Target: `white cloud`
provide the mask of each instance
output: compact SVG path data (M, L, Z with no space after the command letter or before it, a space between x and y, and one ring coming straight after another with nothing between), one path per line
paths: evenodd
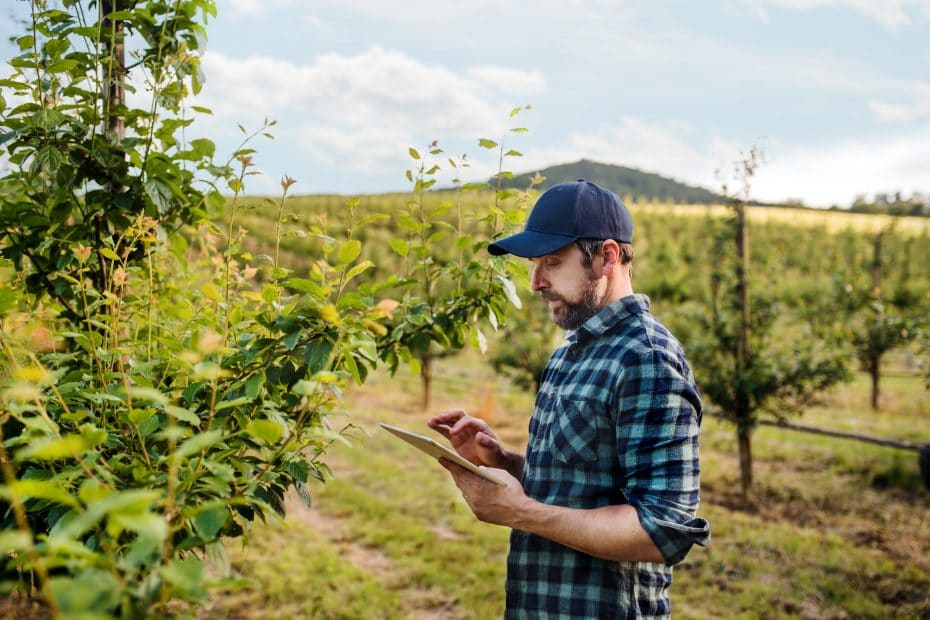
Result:
M477 82L492 86L506 93L518 94L522 96L535 95L542 93L545 89L545 80L542 74L537 71L528 72L502 67L485 66L469 68L466 74Z
M755 181L753 193L758 199L776 201L794 197L803 197L806 203L813 206L850 205L857 194L901 191L906 195L916 191L927 191L927 172L930 168L930 128L919 132L870 141L846 141L816 149L797 147L769 154L768 162L760 168Z
M258 15L262 13L272 12L279 9L297 6L300 5L294 0L228 0L233 16L238 18Z
M917 122L930 119L930 83L916 83L913 87L913 101L909 103L891 103L884 101L869 101L869 107L877 120L885 122Z
M847 140L814 148L787 144L776 139L768 139L755 145L763 151L764 157L752 182L751 196L760 200L777 202L801 197L809 206L850 205L857 194L901 191L906 195L916 191L927 191L927 172L930 168L930 127L922 131L874 140ZM695 142L691 131L680 123L651 124L635 118L624 118L618 125L601 128L595 132L571 135L565 148L531 149L525 161L513 166L517 172L538 170L550 165L585 159L634 167L672 177L680 181L718 191L722 180L730 181L728 176L734 164L752 144L737 144L725 138L715 137Z
M427 64L400 52L375 47L355 56L332 54L320 55L307 64L298 64L267 57L236 59L209 51L202 62L209 81L197 102L213 109L218 121L255 123L265 116L278 119L287 130L277 129L281 139L296 141L295 146L318 161L342 168L370 171L384 165L403 169L407 146L425 145L433 139L477 138L483 135L495 135L506 129L509 110L545 88L545 82L539 72L526 72L504 67L476 67L459 74L442 65Z
M601 127L594 131L569 135L565 147L551 148L530 148L524 161L511 166L520 172L538 170L551 165L586 159L607 163L628 166L674 178L679 181L712 189L718 185L715 171L740 154L737 146L722 138L712 138L703 144L695 144L694 129L683 121L671 121L659 124L650 124L640 119L625 116L619 124Z
M764 22L768 22L768 14L765 9L765 5L773 6L784 9L804 11L819 8L836 8L853 10L877 22L890 31L894 31L902 27L911 25L918 15L924 18L930 17L930 0L744 0L749 3Z

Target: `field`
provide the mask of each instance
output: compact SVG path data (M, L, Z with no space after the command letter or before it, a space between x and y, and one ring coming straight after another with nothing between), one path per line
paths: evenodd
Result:
M778 207L755 208L750 210L750 222L758 224L787 224L810 228L821 228L831 233L852 230L863 233L877 233L893 224L896 233L906 236L924 236L930 233L930 219L911 216L896 217L884 215L857 213L838 213L826 210ZM693 217L709 215L720 216L728 214L728 207L721 205L673 205L643 202L630 205L635 219L639 213L648 216L663 214L667 215Z
M930 492L921 483L916 453L762 426L753 435L755 485L749 498L741 495L734 426L706 415L702 435L702 514L712 522L713 540L709 549L696 548L676 570L673 598L674 615L686 618L930 618ZM335 478L312 488L312 508L291 496L287 520L256 527L249 544L229 550L232 570L255 583L253 588L217 593L204 618L500 618L508 531L476 522L442 469L377 428L381 421L421 430L428 413L420 409L420 379L401 369L395 377L381 371L345 395L346 417L332 419L332 426L358 425L352 445L333 445L329 457ZM871 291L874 235L894 225L883 246L886 294L904 300L926 299L927 282L919 267L927 255L928 220L771 208L750 210L756 295L782 304L781 329L798 330L797 311L834 316L831 305L842 304L851 291ZM630 204L638 227L635 287L651 295L656 313L678 329L689 329L681 304L706 304L710 242L726 207L641 204ZM901 349L885 358L882 375L882 410L875 413L869 406L869 379L863 372L826 393L818 405L807 408L797 420L810 425L924 444L930 441L930 395L911 351ZM487 419L509 445L524 446L533 396L494 372L478 352L470 351L436 361L431 413L458 406ZM296 198L289 209L328 232L344 226L344 199L332 196ZM363 232L361 238L380 272L396 270L398 260L386 248L387 240L404 232L382 225ZM319 244L311 238L287 238L281 243L288 262L300 271ZM362 196L361 211L390 213L404 208L405 196ZM267 213L259 209L243 220L260 252L271 227ZM468 194L465 211L480 211L488 196ZM430 205L449 203L453 196L438 194Z
M930 616L930 492L921 485L914 453L765 427L755 432L755 486L750 500L740 497L733 427L708 416L702 430L702 514L712 522L713 539L709 549L696 548L676 570L672 613L681 618L922 618ZM330 461L336 478L313 487L313 507L307 508L292 496L286 521L257 526L248 545L229 550L233 571L254 581L254 588L217 594L203 618L496 618L502 613L507 530L475 522L443 470L376 427L380 420L420 429L427 414L419 410L418 380L401 371L395 378L381 372L346 397L348 417L333 419L334 427L350 422L361 427L353 446L333 446ZM831 391L821 405L804 413L802 422L926 443L930 426L930 400L921 380L899 359L885 371L887 402L879 416L868 408L868 383L864 375ZM532 398L494 375L476 352L439 361L434 411L458 405L488 419L509 445L523 445Z

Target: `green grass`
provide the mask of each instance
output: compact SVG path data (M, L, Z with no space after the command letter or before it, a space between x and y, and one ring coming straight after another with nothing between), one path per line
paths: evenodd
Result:
M246 549L236 545L229 550L233 568L247 575L253 582L253 587L247 590L224 593L204 616L211 618L336 618L343 619L368 618L406 618L399 591L359 568L341 554L338 547L311 528L294 520L258 526Z
M930 495L919 481L916 453L762 426L754 435L755 481L751 498L741 497L733 427L708 416L702 434L702 514L712 522L713 539L709 549L696 548L676 570L671 601L677 618L919 618L930 616ZM402 370L395 378L377 372L366 385L347 394L351 418L371 435L330 452L335 480L313 487L313 509L307 510L294 501L285 523L255 527L250 546L230 552L237 572L256 581L256 588L216 596L214 611L244 618L284 617L309 618L498 618L502 613L507 530L475 521L441 467L377 428L379 420L420 429L427 414L419 412L419 381ZM868 382L862 377L830 392L822 404L804 413L804 423L920 442L930 441L930 409L921 378L893 370L885 382L887 405L877 414L868 407ZM439 361L432 412L458 405L487 417L509 445L522 445L533 398L494 376L476 353Z

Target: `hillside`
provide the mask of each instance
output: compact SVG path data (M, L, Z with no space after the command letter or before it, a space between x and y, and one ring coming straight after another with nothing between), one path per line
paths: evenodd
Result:
M706 189L687 185L657 174L617 165L605 164L583 159L577 162L552 166L539 171L546 181L538 188L545 189L558 183L582 179L589 180L612 190L622 198L649 199L679 203L702 204L719 203L723 198ZM502 185L506 187L526 188L537 171L533 171L517 175L512 179L505 179Z

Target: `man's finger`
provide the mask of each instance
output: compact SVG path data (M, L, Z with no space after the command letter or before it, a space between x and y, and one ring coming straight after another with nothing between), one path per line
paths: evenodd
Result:
M471 427L472 432L478 432L484 430L485 425L479 419L468 416L466 416L457 421L450 431L450 434L455 435Z

